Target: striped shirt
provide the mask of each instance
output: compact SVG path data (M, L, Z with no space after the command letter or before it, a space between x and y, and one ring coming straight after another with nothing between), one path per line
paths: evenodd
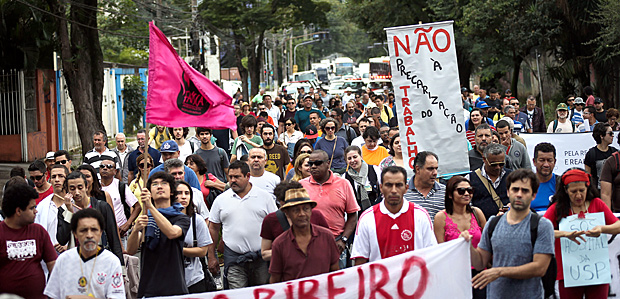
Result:
M110 159L114 161L117 169L119 170L120 166L118 155L110 149L106 148L106 150L101 154L94 149L86 153L83 160L83 164L88 164L92 166L98 172L102 160L106 159Z
M445 208L445 185L436 182L426 197L421 194L415 187L414 181L415 177L414 175L409 182L409 189L404 197L407 201L412 202L426 209L433 222L436 214Z

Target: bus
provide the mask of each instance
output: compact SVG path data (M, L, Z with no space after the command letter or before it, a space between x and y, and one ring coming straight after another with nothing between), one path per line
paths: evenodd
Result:
M353 75L354 73L354 63L352 59L347 57L339 57L334 60L333 65L333 71L334 75L340 77L348 75Z
M382 57L370 58L369 61L369 67L370 79L391 80L390 58L387 55Z
M317 75L315 70L311 70L309 71L297 72L292 74L292 81L313 81L317 79Z

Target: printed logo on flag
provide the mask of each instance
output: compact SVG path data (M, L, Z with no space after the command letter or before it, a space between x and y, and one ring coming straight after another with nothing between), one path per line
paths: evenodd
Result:
M182 77L182 83L177 99L177 107L183 112L192 115L201 115L205 113L210 107L209 103L202 95L196 87L193 82L185 72L183 72Z

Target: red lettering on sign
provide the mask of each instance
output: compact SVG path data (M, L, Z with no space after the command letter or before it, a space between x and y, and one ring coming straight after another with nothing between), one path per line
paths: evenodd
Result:
M411 135L414 136L415 134L411 127L407 127L407 131L406 134L407 136Z
M404 118L404 122L406 126L410 126L413 122L412 116L405 116Z
M382 289L389 281L389 273L387 267L381 264L370 264L370 289L369 298L372 299L376 298L377 293L382 294L383 298L390 299L393 297L389 295L389 293ZM381 277L377 282L377 271L381 272Z
M413 256L405 260L402 271L401 276L397 284L397 288L398 292L400 298L409 298L413 299L417 298L421 298L425 291L427 287L429 278L429 271L423 258L417 256ZM404 279L412 267L418 267L420 270L420 280L417 287L415 291L412 295L405 294L404 287Z
M215 296L214 295L213 299L229 299L228 296L227 296L224 294L219 294Z
M319 299L319 298L315 296L316 292L318 291L319 283L317 280L304 280L299 283L299 289L298 294L299 294L298 298L311 299ZM307 291L305 285L307 283L311 283L312 287Z
M408 96L407 89L411 88L409 87L411 86L400 86L399 88L403 90L405 98L406 97ZM403 99L404 101L404 98Z
M293 295L294 289L292 283L288 282L285 290L286 298L289 299L294 299L294 293Z
M404 45L400 39L396 36L394 36L394 45L396 57L400 56L399 55L399 51L398 46L400 45L404 51L408 54L410 54L410 49L409 36L407 35L405 35L406 46Z
M265 299L271 299L276 292L272 289L261 288L257 288L253 290L254 298L256 299L260 299L258 298ZM268 296L266 297L260 297L261 294L265 294Z
M404 97L402 99L402 103L403 107L405 107L410 105L409 103L409 99Z
M415 141L413 144L409 144L407 147L408 153L408 157L414 158L418 153L418 149L416 144L415 146ZM411 163L413 159L410 160L410 164L412 167L412 163ZM412 169L414 169L413 166ZM411 146L412 145L414 146Z
M415 169L414 165L415 157L416 156L413 156L409 158L409 163L408 163L411 169ZM417 146L416 149L415 153L417 156Z
M410 109L408 107L404 107L404 110L403 115L412 115L412 113Z
M341 287L343 288L337 288L335 287L334 278L335 276L339 276L344 274L344 272L342 271L338 271L340 272L330 273L327 278L328 282L327 290L328 296L329 299L334 299L337 295L345 293L346 289L347 288Z
M446 52L450 47L451 43L451 39L449 33L444 29L437 29L433 34L433 38L432 36L434 48L435 47L439 52ZM446 36L447 42L446 46L443 48L439 48L436 41L438 33L440 33L440 32L444 34Z
M416 142L413 136L415 135L413 134L414 135L407 134L406 137L408 146L409 145L415 145L416 143Z
M357 269L358 275L358 298L360 299L364 298L365 292L365 280L364 273L361 266Z
M426 33L431 31L433 27L430 27L426 29L422 28L419 28L414 31L414 33L419 35L417 40L415 53L418 54L420 46L425 45L426 45L429 51L431 52L433 51L427 36ZM417 32L421 31L422 32L418 34L419 33Z

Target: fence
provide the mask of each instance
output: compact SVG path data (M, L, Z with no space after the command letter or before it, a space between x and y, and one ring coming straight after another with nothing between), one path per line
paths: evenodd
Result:
M24 72L21 70L0 70L0 135L4 136L13 135L20 135L21 143L21 153L22 161L28 161L27 138L26 99Z

